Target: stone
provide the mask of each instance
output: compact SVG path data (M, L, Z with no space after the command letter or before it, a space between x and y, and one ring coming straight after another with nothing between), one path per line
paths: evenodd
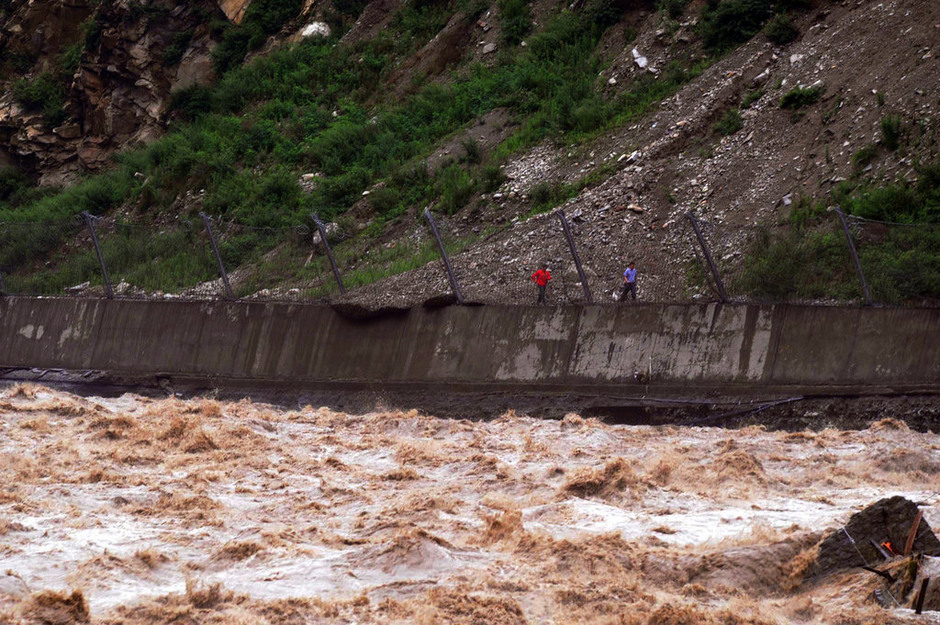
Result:
M217 0L217 4L229 20L237 24L241 22L248 7L251 1L252 0Z
M336 222L331 222L324 225L324 229L328 238L332 237L339 232L339 226ZM312 240L313 245L319 245L322 241L319 231L319 229L315 229L313 233Z
M489 54L497 51L497 44L493 43L487 43L483 48L483 53L485 54Z
M630 204L627 208L631 211L635 213L641 213L645 212L645 209L640 206L636 204Z
M66 287L65 291L70 294L75 294L83 292L90 287L90 283L91 282L87 281L71 287Z
M327 23L319 21L315 21L306 25L302 30L300 34L301 38L320 37L329 37L331 33L330 27Z
M648 64L648 59L639 52L637 48L632 48L632 55L637 66L641 69L647 68Z

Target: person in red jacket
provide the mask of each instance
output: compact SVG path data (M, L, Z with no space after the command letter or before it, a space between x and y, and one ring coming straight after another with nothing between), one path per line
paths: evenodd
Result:
M551 276L547 269L547 263L542 263L539 269L532 274L531 279L537 284L538 293L537 304L547 303L545 297L547 284L551 280Z

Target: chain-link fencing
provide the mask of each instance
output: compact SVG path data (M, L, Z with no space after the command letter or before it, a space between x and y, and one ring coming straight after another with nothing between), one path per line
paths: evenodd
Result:
M548 304L612 303L623 287L622 271L629 259L640 260L639 296L641 300L930 306L940 303L940 224L893 224L846 216L844 228L837 210L815 218L811 226L791 221L774 224L732 224L690 215L662 223L649 216L620 214L606 221L603 214L590 221L556 211L485 228L459 219L436 219L436 234L426 216L418 216L409 232L364 232L349 220L318 225L314 217L290 227L260 228L201 214L163 220L130 219L81 215L40 223L0 223L0 293L18 295L135 298L225 299L312 302L346 297L374 303L412 303L455 296L455 285L466 303L533 304L537 293L531 274L544 263L551 268ZM451 267L446 272L440 245ZM631 222L633 230L616 228Z

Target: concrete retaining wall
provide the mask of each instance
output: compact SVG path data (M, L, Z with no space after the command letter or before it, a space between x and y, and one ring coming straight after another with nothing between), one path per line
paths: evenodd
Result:
M328 307L269 303L193 302L0 297L0 366L103 370L118 374L162 374L201 378L280 382L293 384L335 382L555 386L585 389L592 386L637 386L636 379L662 386L834 387L940 388L940 352L933 343L940 337L940 310L724 305L656 305L573 307L452 307L434 310L419 309L370 321L349 321Z

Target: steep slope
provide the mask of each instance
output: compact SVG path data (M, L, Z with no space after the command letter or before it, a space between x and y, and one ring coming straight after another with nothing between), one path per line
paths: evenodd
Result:
M561 204L572 221L594 298L605 299L618 289L623 263L633 258L640 266L642 298L710 297L685 217L691 211L703 221L722 270L738 271L797 236L810 242L832 224L824 207L842 201L850 210L880 186L904 195L937 157L938 61L934 58L940 8L928 0L877 2L696 3L584 2L569 8L554 3L502 0L496 4L380 0L366 4L308 4L259 50L264 57L235 70L248 49L246 25L215 31L204 21L197 24L183 58L202 59L199 72L128 62L124 83L138 75L131 90L98 83L84 55L65 110L78 112L82 134L61 150L43 148L53 168L65 161L96 167L110 150L132 139L149 139L176 119L169 135L145 150L127 154L107 178L88 180L59 196L4 206L0 220L58 219L85 209L165 230L202 209L231 223L291 229L314 210L327 219L351 285L369 283L434 260L422 211L429 206L437 212L468 300L525 301L529 296L527 277L537 262L549 261L556 274L555 301L584 297L558 224L548 211ZM250 231L234 225L222 231L223 254L241 295L321 297L329 294L322 248ZM54 252L45 242L0 258L0 269L47 293L95 277L93 263L73 261L74 252ZM375 305L412 305L450 292L437 262L333 299ZM24 158L30 147L75 130L36 131L42 115L26 116L8 104L8 150ZM151 16L136 26L114 27L115 36L152 55L172 37ZM200 271L129 283L150 292L189 289L212 276L212 264L199 260ZM745 294L763 295L766 283L778 286L772 297L806 294L767 271L765 261L756 282L734 281ZM315 19L330 22L342 38L277 47L277 39L298 40ZM839 297L847 297L851 275L838 266L821 277L810 297L830 296L825 285L839 283ZM205 79L213 40L221 40L210 56L225 76L210 88L186 85ZM222 4L179 15L219 13L238 18L240 9ZM120 262L167 266L168 260L155 257ZM271 261L290 252L291 259L275 271ZM118 114L114 98L137 103ZM897 295L937 297L929 288ZM90 253L78 234L71 247ZM929 200L934 186L915 191ZM886 47L885 32L899 40Z
M619 290L620 274L629 259L640 263L642 297L659 300L683 299L699 290L688 282L687 267L695 259L696 245L683 214L690 211L717 226L710 241L717 256L739 263L761 227L784 223L801 196L827 202L832 191L847 180L905 181L917 179L915 163L936 159L940 66L934 56L940 25L940 7L931 1L835 3L806 13L796 22L803 36L788 46L776 46L760 35L704 72L640 123L625 126L580 147L541 145L507 164L508 188L489 197L501 214L510 217L528 212L529 201L508 199L511 194L524 198L540 185L574 183L593 168L611 165L608 176L564 204L568 216L576 215L582 259L596 297L606 298ZM563 302L583 298L564 238L553 218L537 217L517 224L454 260L470 300L526 301L529 297L528 274L544 259L559 269L564 283L555 296ZM420 275L403 276L374 287L377 293L362 293L362 301L401 297L401 304L419 301L429 280L443 293L449 289L438 267L429 265ZM687 36L681 29L670 40L652 21L633 43L656 65L666 65L675 41ZM886 115L897 115L911 131L904 150L891 150L884 146L881 124ZM782 107L780 99L799 86L821 86L820 100L795 112ZM619 78L642 72L632 57L632 48L613 62L603 75ZM728 137L714 131L715 124L733 110L741 110L741 128ZM902 43L886 47L883 32L905 33ZM875 146L873 161L860 168L857 155Z

